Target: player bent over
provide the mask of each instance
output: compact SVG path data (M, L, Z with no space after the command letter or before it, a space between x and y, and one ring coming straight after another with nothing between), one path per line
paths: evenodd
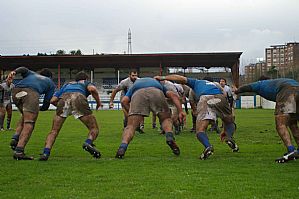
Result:
M233 135L235 131L235 126L234 121L231 110L227 101L220 88L219 88L212 82L205 80L199 80L178 75L169 75L167 76L156 76L155 78L159 80L166 80L173 81L177 82L181 84L185 84L192 88L196 96L199 101L197 105L197 114L198 112L196 123L196 136L199 141L203 144L205 148L201 155L200 154L200 159L205 160L211 155L212 155L214 150L212 145L210 143L206 133L207 128L211 120L215 121L217 116L221 118L224 124L224 131L226 134L226 142L233 152L237 152L239 149L233 138Z
M124 129L122 137L122 142L117 152L115 157L120 159L124 157L126 151L128 146L134 135L135 130L138 126L140 122L145 116L149 116L150 111L157 113L159 119L166 136L166 142L169 146L175 155L180 155L180 150L175 141L172 130L172 125L171 114L166 101L165 97L172 99L179 112L179 118L182 123L185 119L186 115L182 110L181 104L178 97L172 91L168 91L165 87L160 84L160 82L152 78L139 78L129 90L122 100L122 104L125 109L128 113L128 126Z
M13 101L19 110L21 112L22 116L17 125L16 132L13 136L10 145L14 152L13 158L17 160L33 160L34 157L26 156L24 152L25 147L29 140L32 133L34 129L35 123L37 119L39 111L43 111L48 110L50 104L50 100L55 90L55 86L54 82L50 78L52 77L52 73L47 69L42 69L39 74L36 73L24 67L20 67L12 71L8 76L7 80L12 80L16 74L20 74L23 78L22 80L15 84L15 87L12 91L12 95ZM43 106L39 107L39 97L41 94L45 94L43 102Z
M88 103L87 98L91 93L97 104L96 109L100 108L102 106L97 89L91 82L87 81L88 75L84 72L80 72L76 74L75 81L65 84L59 91L55 93L51 100L51 104L57 106L56 113L53 120L52 128L46 139L45 148L44 146L43 154L41 155L39 160L44 161L48 160L52 148L58 134L61 129L64 122L69 115L73 115L76 119L79 118L82 123L88 128L89 132L88 137L83 144L83 149L89 152L92 156L96 158L100 158L101 156L100 152L94 146L93 142L97 137L99 133L99 130L95 116L93 115Z
M240 94L246 92L254 92L258 94L264 98L271 101L276 102L275 113L275 119L276 129L283 142L287 149L287 153L281 157L274 160L279 163L282 163L299 158L298 152L299 150L299 131L297 123L299 111L299 83L292 79L283 78L273 79L269 79L268 77L262 76L259 81L241 87L235 91L236 94ZM296 150L292 143L291 138L289 134L288 128L290 129L298 148Z

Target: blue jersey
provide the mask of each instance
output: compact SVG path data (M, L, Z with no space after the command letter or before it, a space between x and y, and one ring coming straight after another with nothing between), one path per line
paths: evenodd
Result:
M202 95L211 95L222 94L222 93L221 89L217 87L214 83L206 80L199 80L191 78L187 78L187 85L191 88L192 88L198 100Z
M87 89L88 85L92 84L93 85L90 81L82 80L83 81L78 81L70 82L66 84L58 91L53 95L59 98L63 93L78 92L82 94L87 97L91 94L90 93Z
M299 86L299 83L296 81L292 79L282 78L277 78L279 79L268 80L264 80L256 82L254 82L254 83L247 85L251 87L251 90L241 92L254 92L258 94L264 98L271 101L276 101L276 97L280 90L285 87L290 86Z
M138 90L144 88L153 87L158 89L162 91L163 91L164 95L166 95L167 90L164 86L160 84L160 82L153 78L145 77L147 78L141 78L136 80L133 85L128 91L125 96L128 96L130 99L134 93Z
M26 69L26 71L23 75L22 73L23 79L14 85L16 86L14 87L21 88L30 88L34 90L40 94L40 95L45 93L44 100L49 101L52 97L54 93L56 87L53 81L49 78L41 75L30 70Z

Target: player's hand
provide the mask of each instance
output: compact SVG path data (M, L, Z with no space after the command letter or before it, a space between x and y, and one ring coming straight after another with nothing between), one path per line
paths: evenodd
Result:
M103 107L102 103L100 101L98 104L97 102L96 110L98 110L98 109Z
M180 123L185 124L186 120L186 115L183 111L181 112L180 112L178 116L179 116L179 119Z
M15 71L11 71L8 75L6 81L12 81L16 74L16 72Z
M109 109L113 109L114 108L114 104L115 103L111 102L109 104Z
M235 85L233 85L231 86L232 92L234 92L235 93L238 89Z

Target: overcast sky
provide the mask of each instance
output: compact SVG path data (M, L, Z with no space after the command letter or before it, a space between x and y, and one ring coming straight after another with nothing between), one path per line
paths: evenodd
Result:
M35 55L39 52L51 54L62 48L67 52L74 49L80 49L85 54L99 53L124 53L128 46L128 30L130 27L132 34L132 53L203 52L216 52L239 51L243 52L241 59L242 64L253 62L259 57L264 57L264 49L274 44L282 44L299 40L299 0L160 0L48 0L0 0L0 55L19 55L28 54Z

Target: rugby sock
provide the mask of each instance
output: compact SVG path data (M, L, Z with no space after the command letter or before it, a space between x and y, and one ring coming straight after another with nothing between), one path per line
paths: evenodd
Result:
M206 148L210 146L211 146L211 145L205 132L198 132L197 134L197 138L205 147Z
M196 124L196 119L197 117L193 115L192 116L192 121L194 128Z
M295 151L295 147L292 145L287 147L288 152L292 152Z
M44 154L48 156L50 156L50 153L51 149L49 148L44 148L43 153Z
M12 140L13 139L18 141L19 139L19 137L20 135L16 133L12 136Z
M123 148L126 152L128 145L129 144L124 143L120 143L122 144L118 147L121 148Z
M166 132L165 134L166 138L166 141L174 141L175 139L172 132Z
M24 153L24 148L20 147L16 147L15 150L16 153Z
M228 138L232 138L233 135L235 131L235 127L234 123L228 123L230 124L225 124L225 128Z
M7 118L7 129L11 128L10 127L11 118Z
M85 142L86 143L91 145L92 144L92 140L90 139L86 139Z

